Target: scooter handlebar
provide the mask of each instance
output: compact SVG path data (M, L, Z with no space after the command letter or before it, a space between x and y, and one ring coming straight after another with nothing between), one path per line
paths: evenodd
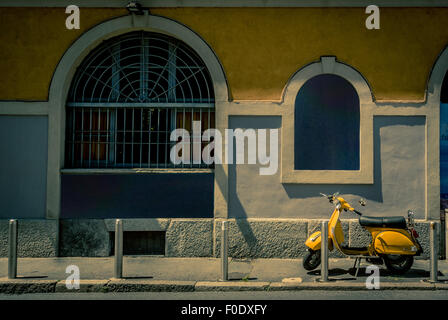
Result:
M362 213L354 209L353 208L353 212L354 212L360 216L362 216Z

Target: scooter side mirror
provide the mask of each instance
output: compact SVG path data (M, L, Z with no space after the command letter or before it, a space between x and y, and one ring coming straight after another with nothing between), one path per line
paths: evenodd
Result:
M361 198L359 201L359 203L361 206L365 206L366 205L366 201L365 200Z

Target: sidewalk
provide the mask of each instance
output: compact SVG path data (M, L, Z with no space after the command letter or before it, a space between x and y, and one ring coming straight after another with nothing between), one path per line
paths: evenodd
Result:
M0 258L0 293L55 292L69 291L64 284L69 274L65 272L68 265L76 265L80 269L81 290L69 290L82 292L91 291L107 292L112 291L201 291L258 290L366 290L365 282L368 275L365 270L369 263L363 262L357 278L354 278L353 259L329 259L329 282L323 283L316 281L320 276L320 268L311 272L303 269L301 259L229 259L229 281L220 281L221 273L220 258L175 258L140 256L124 256L123 279L112 279L114 263L113 257L101 258L74 257L54 258L18 258L18 278L11 280L7 279L7 258ZM409 272L401 276L391 275L384 266L380 266L380 289L425 290L448 290L448 261L439 261L439 282L435 284L422 281L429 278L429 260L415 260L413 267Z

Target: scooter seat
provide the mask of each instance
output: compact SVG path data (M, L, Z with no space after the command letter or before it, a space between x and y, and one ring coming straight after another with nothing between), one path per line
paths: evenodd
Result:
M376 217L362 216L359 218L359 222L361 226L370 227L390 228L394 228L405 229L407 226L405 218L401 216L385 217Z

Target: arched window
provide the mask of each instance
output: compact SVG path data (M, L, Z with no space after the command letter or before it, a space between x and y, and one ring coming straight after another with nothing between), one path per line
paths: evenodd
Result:
M444 78L441 89L441 103L445 103L444 104L448 103L448 72L447 72L444 77Z
M447 207L446 201L448 198L448 71L444 77L441 89L440 104L440 145L439 143L440 151L440 194L441 198L446 200L441 204Z
M66 159L65 168L141 168L210 167L206 163L194 161L192 151L190 164L173 164L170 160L170 149L176 142L170 141L170 133L177 128L183 128L191 133L194 121L201 121L201 133L215 125L213 86L207 69L203 61L190 47L180 40L161 34L141 31L130 33L107 40L87 56L77 70L70 89L67 104Z
M294 139L295 143L294 170L360 170L360 119L359 98L356 91L348 81L338 75L330 74L321 74L310 79L302 86L297 95L295 103L295 122L294 126L295 134Z

